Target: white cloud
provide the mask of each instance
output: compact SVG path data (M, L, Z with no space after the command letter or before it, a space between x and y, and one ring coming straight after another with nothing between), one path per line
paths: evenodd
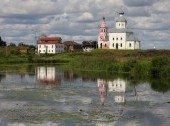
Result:
M0 35L7 41L13 42L28 41L34 43L33 33L32 30L37 28L39 34L45 33L49 35L58 35L64 37L63 40L72 39L92 39L97 40L98 30L103 16L105 16L110 32L114 26L114 20L117 16L115 11L121 8L125 10L128 21L128 27L137 33L142 41L141 45L146 48L150 48L151 43L157 41L159 47L164 48L170 48L170 38L168 33L170 33L169 27L170 23L170 19L169 15L170 11L170 6L169 8L170 0L133 0L133 2L130 0L109 0L105 1L101 0L2 0L0 6L0 28L1 30ZM165 41L167 44L166 46Z
M84 13L76 19L79 21L83 21L81 22L92 20L94 19L93 14L88 12L84 12Z

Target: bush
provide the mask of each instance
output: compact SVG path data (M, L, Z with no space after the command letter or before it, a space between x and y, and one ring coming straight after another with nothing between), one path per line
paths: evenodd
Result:
M137 60L133 59L130 59L124 63L123 68L123 72L127 72L127 73L131 71L135 66L137 64Z
M161 56L157 57L154 57L151 62L151 68L150 72L151 76L156 78L157 77L163 76L169 73L165 72L170 70L166 70L168 68L169 69L168 66L170 62L169 58L164 56L159 57Z

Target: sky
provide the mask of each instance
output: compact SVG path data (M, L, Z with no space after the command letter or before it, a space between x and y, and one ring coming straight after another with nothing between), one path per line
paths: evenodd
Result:
M118 16L117 12L122 9L125 13L125 17L128 22L128 28L135 33L141 42L141 49L153 49L154 47L157 49L170 49L170 0L1 0L0 9L0 35L4 41L5 41L9 44L10 42L17 44L21 42L28 44L36 44L35 36L39 36L43 34L50 36L61 36L63 41L70 40L74 41L81 42L85 40L97 40L98 33L102 18L105 17L109 32L112 32L115 25L115 21Z

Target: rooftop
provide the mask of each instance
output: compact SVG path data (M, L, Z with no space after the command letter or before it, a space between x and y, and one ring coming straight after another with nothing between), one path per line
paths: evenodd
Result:
M39 44L60 44L61 42L61 37L49 37L43 36L39 38L38 43Z

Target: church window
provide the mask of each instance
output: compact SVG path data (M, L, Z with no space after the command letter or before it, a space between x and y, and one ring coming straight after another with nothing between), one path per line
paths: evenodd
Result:
M122 47L122 42L120 46Z
M118 38L115 39L118 40Z
M113 39L114 41L114 38Z
M121 39L122 41L122 36Z
M102 48L102 42L100 45L100 48Z
M113 46L114 48L114 44L113 42Z
M129 47L131 47L131 43L129 43Z
M105 46L106 47L107 47L106 43Z

